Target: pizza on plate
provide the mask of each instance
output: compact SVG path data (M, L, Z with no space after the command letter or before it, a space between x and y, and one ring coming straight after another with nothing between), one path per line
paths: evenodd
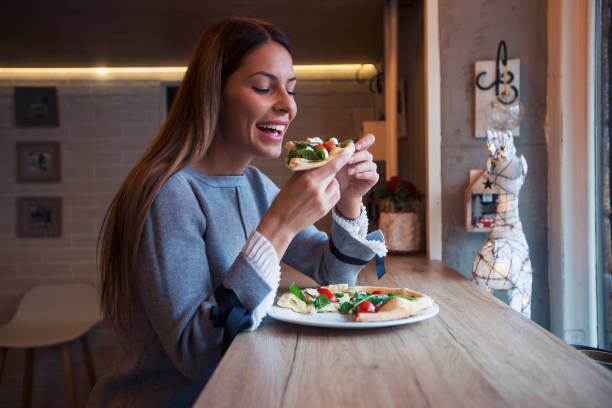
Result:
M424 294L405 288L396 288L361 286L350 287L346 284L337 284L324 286L316 289L310 288L301 290L292 283L288 292L283 294L277 301L278 306L290 309L298 313L311 314L326 312L345 314L356 322L377 322L403 319L424 312L433 306L432 298Z
M349 139L339 143L336 138L330 138L324 141L320 138L316 137L314 138L309 138L304 141L290 141L285 144L287 152L287 159L286 164L289 169L295 171L307 170L323 166L347 149L352 154L355 150L355 146L353 140Z

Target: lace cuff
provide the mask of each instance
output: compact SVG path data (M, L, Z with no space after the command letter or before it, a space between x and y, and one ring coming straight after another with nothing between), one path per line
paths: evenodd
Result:
M273 304L276 293L279 285L281 272L280 265L276 252L274 248L267 238L260 234L260 233L254 229L242 250L243 255L257 270L272 290L252 312L253 324L247 329L251 331L257 328Z
M366 208L362 202L361 206L361 210L359 216L354 220L346 218L339 213L334 206L332 213L332 217L335 222L352 235L356 237L363 238L367 235L368 223Z
M379 256L385 256L387 253L387 249L384 242L367 240L366 238L368 227L367 211L365 206L362 202L360 215L354 220L343 217L335 208L332 211L332 217L334 222L335 222L343 229L351 235L358 241L366 246Z

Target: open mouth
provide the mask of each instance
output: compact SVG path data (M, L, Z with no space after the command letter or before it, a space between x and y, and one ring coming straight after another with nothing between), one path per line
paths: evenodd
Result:
M287 126L282 124L257 124L256 126L258 130L259 130L267 136L275 140L282 140L284 132Z

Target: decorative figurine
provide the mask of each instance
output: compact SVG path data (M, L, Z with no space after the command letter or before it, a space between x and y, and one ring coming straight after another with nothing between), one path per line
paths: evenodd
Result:
M510 126L519 124L520 116L515 116L516 123L507 123L487 129L487 145L490 155L486 160L487 171L498 190L498 201L495 219L488 240L480 250L473 264L472 275L474 282L489 291L493 289L508 291L510 306L529 318L531 313L532 268L529 256L529 248L524 235L519 217L518 197L527 172L527 163L524 156L517 157ZM512 109L506 112L512 116Z

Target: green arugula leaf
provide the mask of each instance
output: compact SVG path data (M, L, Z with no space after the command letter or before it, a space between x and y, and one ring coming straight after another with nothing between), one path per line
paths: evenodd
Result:
M388 299L389 301L389 296L385 295L369 295L356 302L355 302L352 309L352 313L355 313L359 304L366 300L371 302L375 305L386 302Z
M302 159L315 161L319 160L319 158L315 152L314 150L304 150L302 154Z
M315 148L314 150L315 154L319 160L324 160L325 158L325 152L323 149L319 148Z
M415 297L409 296L395 295L398 297L404 298L408 300L414 301L418 299Z
M306 298L302 291L292 283L289 288L290 292L303 301L306 302Z
M314 301L315 309L319 310L320 309L331 303L331 302L328 296L324 294L320 294Z
M288 157L291 158L296 158L301 156L304 150L303 148L296 147L290 151Z
M348 302L344 302L340 303L339 310L340 313L343 314L347 314L351 312L352 306L353 306L351 302L347 301Z
M337 298L339 299L343 297L344 295L344 293L336 292L334 294L336 297Z
M391 297L395 296L396 297L404 298L408 300L412 300L413 301L418 299L416 297L408 296L399 295L395 295L392 293L388 293L387 297L388 296Z
M353 299L352 299L354 303L358 303L370 296L368 293L364 292L359 292L361 293L356 293L356 294Z

